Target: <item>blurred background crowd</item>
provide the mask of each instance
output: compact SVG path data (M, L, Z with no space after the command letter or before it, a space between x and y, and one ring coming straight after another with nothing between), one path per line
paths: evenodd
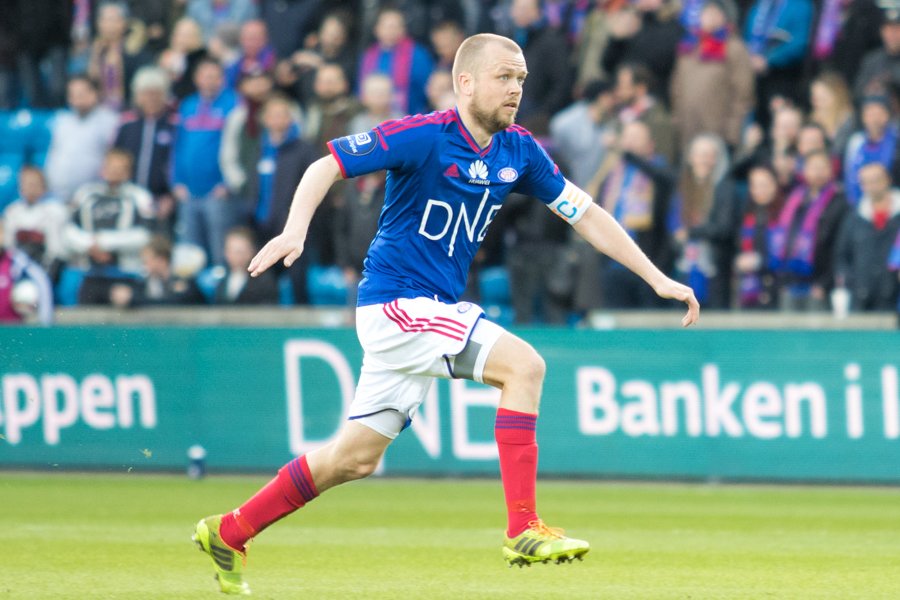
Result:
M468 34L490 31L509 36L523 47L529 70L518 121L536 135L566 174L618 220L658 265L694 287L703 306L710 309L895 311L900 287L900 156L898 134L900 87L900 7L897 0L397 0L177 0L114 2L90 0L17 0L0 6L0 321L20 321L29 306L39 321L50 322L53 304L128 307L185 304L351 305L367 247L375 231L386 184L383 172L336 184L314 219L302 259L292 268L249 279L245 270L257 247L284 226L294 188L308 165L326 152L327 141L406 115L454 107L450 69L456 49ZM661 302L635 276L573 237L571 229L534 199L512 195L495 221L473 267L467 298L492 307L501 320L519 323L571 324L593 309L656 308Z

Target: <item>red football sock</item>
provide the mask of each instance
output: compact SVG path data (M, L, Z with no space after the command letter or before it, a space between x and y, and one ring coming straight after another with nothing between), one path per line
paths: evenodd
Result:
M501 476L508 512L508 522L507 537L515 537L527 528L529 522L537 519L535 493L537 470L538 447L536 441L536 424L537 414L525 413L499 408L495 424L495 436L498 446Z
M274 478L239 508L223 516L220 529L220 536L225 543L235 549L243 551L246 542L274 522L302 507L315 498L318 494L305 457L301 456L282 467Z

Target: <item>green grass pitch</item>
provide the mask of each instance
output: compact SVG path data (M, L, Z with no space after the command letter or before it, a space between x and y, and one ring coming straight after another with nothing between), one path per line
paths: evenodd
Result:
M544 520L592 542L593 548L582 563L508 569L501 560L500 541L504 518L500 482L478 481L370 479L333 490L259 536L251 548L247 577L257 598L340 599L625 599L776 598L795 599L900 598L900 489L541 482L537 491ZM198 599L219 597L209 561L189 541L194 522L202 516L232 508L266 481L260 477L212 477L198 483L182 477L131 473L116 475L0 473L0 599Z

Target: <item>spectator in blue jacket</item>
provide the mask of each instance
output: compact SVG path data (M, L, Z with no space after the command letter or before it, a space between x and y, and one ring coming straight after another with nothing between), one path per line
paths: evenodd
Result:
M176 231L181 241L195 244L205 249L212 265L224 265L223 251L225 234L235 223L238 213L237 201L229 197L219 165L218 156L226 116L238 103L236 92L224 86L223 68L215 60L205 59L198 65L195 75L195 82L198 92L182 101L179 111L179 123L173 150L173 193L179 203Z
M778 95L799 104L803 98L802 78L804 61L809 44L810 32L814 10L810 0L757 0L748 14L745 25L745 38L754 70L757 76L757 100L758 120L764 128L768 126L770 118L770 101Z

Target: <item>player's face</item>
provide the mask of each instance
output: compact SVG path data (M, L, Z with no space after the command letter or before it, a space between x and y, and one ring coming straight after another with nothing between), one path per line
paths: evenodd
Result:
M514 123L521 99L523 86L527 73L525 60L521 52L513 52L495 44L486 48L486 55L491 57L486 59L475 79L471 107L472 116L491 134L501 131Z

